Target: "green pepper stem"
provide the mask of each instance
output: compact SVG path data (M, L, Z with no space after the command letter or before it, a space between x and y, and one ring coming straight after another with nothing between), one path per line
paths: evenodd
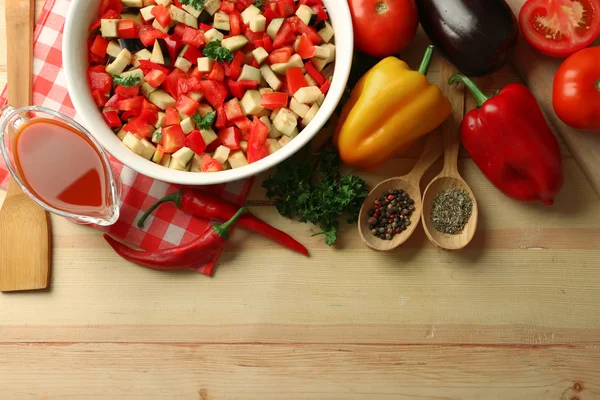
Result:
M229 230L234 223L238 220L240 216L248 211L247 207L243 207L238 210L234 216L226 222L222 224L217 224L213 225L213 230L222 238L227 239L228 237Z
M182 189L179 191L165 196L150 207L142 216L138 222L138 227L142 228L146 220L155 209L162 204L168 202L174 202L179 209L181 206L181 200L183 193Z
M417 71L423 74L426 75L430 66L435 49L435 46L431 45L430 44L427 48L421 63Z
M597 90L600 91L600 80L599 78L596 82L596 86L595 84Z
M453 85L459 83L461 83L470 90L470 91L475 98L477 102L477 107L481 107L487 100L494 96L487 96L481 89L478 85L469 78L463 75L459 74L453 74L449 79L448 84Z

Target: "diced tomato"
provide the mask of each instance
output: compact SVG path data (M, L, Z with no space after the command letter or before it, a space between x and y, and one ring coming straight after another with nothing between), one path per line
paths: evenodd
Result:
M245 90L253 90L258 88L258 83L260 82L253 80L240 80L239 82Z
M98 107L104 107L107 102L108 98L108 94L104 94L99 90L97 89L92 91L92 96L94 100Z
M117 30L117 34L119 38L136 38L136 29L135 24L133 20L120 20L118 23Z
M250 130L252 127L252 123L246 116L242 117L232 121L234 125L235 125L242 130Z
M273 46L271 38L267 35L266 34L263 38L263 47L267 53L271 53L273 50Z
M110 128L117 128L122 126L122 124L121 120L117 111L106 111L108 112L103 112L102 115L104 119Z
M273 48L278 49L290 42L288 37L293 34L292 28L288 20L285 20L281 27L277 33L273 41Z
M176 107L179 112L188 116L192 116L196 114L196 110L199 104L199 103L182 93L178 98Z
M100 35L99 35L97 36L96 36L90 48L90 52L98 56L99 57L104 57L106 56L106 52L109 42L109 41L104 38Z
M302 59L309 59L314 57L316 50L314 45L308 38L306 34L301 34L299 42L297 52Z
M234 58L231 63L230 66L230 75L231 79L236 80L238 79L241 73L241 68L245 61L245 54L241 51L239 51L235 53Z
M272 51L268 58L270 63L272 64L279 63L286 63L291 57L293 53L293 48L290 46L286 46L282 47Z
M228 93L227 89L222 82L210 80L201 81L202 91L208 101L213 107L217 108L224 103Z
M118 107L118 103L123 99L119 94L115 94L105 103L105 107L117 108Z
M277 0L277 8L281 17L286 17L291 15L295 13L295 4L293 0Z
M139 118L134 118L126 124L123 128L125 131L130 132L136 134L141 137L146 137L146 138L151 136L153 131L153 126L149 124L143 120Z
M132 110L126 111L121 115L121 119L124 121L128 121L131 118L137 117L141 115L141 109L136 109Z
M132 98L124 99L118 102L118 109L122 111L136 110L141 109L143 103L144 97L142 96L137 96Z
M159 70L152 70L145 74L144 79L148 84L154 88L158 88L159 86L163 84L167 77L167 76L163 71Z
M197 130L193 130L185 139L185 146L189 148L197 154L200 155L206 150L206 144L203 138L201 133Z
M278 18L279 16L274 10L270 9L266 9L263 15L266 19L266 25L267 27L274 18Z
M180 125L176 124L162 128L163 142L164 152L170 154L175 152L183 147L184 147L186 138L184 133Z
M225 77L225 73L223 68L219 62L214 62L210 73L207 78L210 80L223 81Z
M227 117L225 107L223 104L222 106L218 107L217 111L216 112L216 116L215 127L219 129L223 129L223 128L227 127Z
M172 107L167 107L165 111L165 125L167 126L180 124L180 117L178 112L176 108Z
M211 27L213 26L208 25L204 23L200 23L199 29L202 31L206 32L207 31L213 28Z
M188 26L183 24L177 24L173 30L174 34L181 38L184 36L186 28L188 28ZM192 29L194 28L189 28Z
M90 32L99 29L101 26L101 20L104 19L120 19L120 13L113 10L108 10L107 12L103 14L99 14L99 15L103 15L90 25L89 30Z
M145 99L144 100L140 115L140 119L152 125L156 123L158 119L158 114L159 108Z
M240 143L242 135L241 131L235 127L229 127L224 129L219 132L219 138L221 139L222 145L227 147L231 150L237 150L241 149Z
M140 87L141 86L137 85L129 87L125 87L121 85L119 85L115 88L115 92L125 98L130 98L138 96Z
M110 10L116 13L120 14L124 8L123 3L119 0L102 0L99 7L98 12L99 15L103 15Z
M190 45L184 53L183 52L183 57L189 61L193 64L197 63L198 58L203 57L203 55L200 50L199 50L195 47L191 46Z
M187 78L187 74L179 69L175 68L168 76L162 86L164 90L174 98L178 98L179 92L178 94L179 84L180 80Z
M177 38L173 35L172 35L165 38L164 38L169 54L170 58L172 61L173 64L177 58L177 54L179 50L183 47L183 42L182 42Z
M236 36L241 34L241 17L239 12L238 11L234 11L229 14L230 31L230 35L232 36Z
M185 26L182 36L182 42L190 46L197 48L205 44L204 40L204 36L203 32L193 28Z
M314 66L311 62L306 62L305 64L305 68L308 74L320 85L324 84L326 80L326 79Z
M207 146L206 151L207 153L211 153L213 152L222 144L220 138L216 137L218 138L212 142L208 145Z
M92 53L89 53L88 55L88 59L90 64L101 64L103 65L107 63L107 61L106 57L99 57L96 55Z
M317 15L316 23L318 23L322 21L328 20L328 16L326 12L324 10L322 5L315 5L311 7L312 9Z
M194 92L201 91L202 87L201 82L199 78L195 76L192 76L188 78L181 78L178 82L178 94L186 94L190 92Z
M171 23L171 15L168 9L162 4L159 4L152 8L151 13L155 18L156 20L161 26L166 27Z
M163 66L164 65L157 64L147 60L137 60L140 64L140 68L146 75L149 71L154 70L158 70L163 72L164 74L169 75L171 71L170 70L170 69Z
M241 82L236 81L232 80L228 80L227 84L232 95L237 98L240 99L244 96L245 92L246 91L241 83Z
M262 39L262 38L264 34L263 32L253 32L251 29L247 28L246 28L244 32L244 36L248 39L250 43L254 42L256 40Z
M234 11L236 11L235 4L231 2L227 1L223 1L220 6L219 10L226 13L230 13Z
M112 88L112 77L108 73L102 72L88 71L88 78L92 91L97 90L104 94L109 94Z
M324 84L320 86L320 89L323 94L326 94L328 91L331 85L330 81L328 79Z
M321 43L322 39L314 27L306 25L305 23L296 16L288 18L289 23L292 28L293 32L300 34L306 34L308 38L313 44L317 45Z
M307 87L308 84L300 67L289 67L286 71L286 81L288 90L291 95L295 94L297 90L303 87Z
M269 154L266 144L266 140L268 137L268 128L259 118L255 117L252 126L250 133L250 137L248 143L247 152L248 162L251 163L258 161L268 156Z
M201 165L200 167L203 172L215 172L222 171L223 169L222 165L216 160L209 155L207 154L202 154L202 158Z
M260 105L265 108L272 110L283 107L286 107L288 102L288 94L280 92L274 92L270 93L265 93L261 96L261 100Z
M90 72L105 72L105 66L103 65L96 65L94 66L90 66L88 70Z
M138 35L141 42L147 47L152 46L155 42L157 38L163 38L167 37L167 34L160 31L156 29L149 25L140 25Z
M225 103L225 111L227 118L228 121L232 121L236 119L244 117L244 113L239 102L236 98L233 98L233 99Z
M236 8L241 12L245 10L247 8L254 3L252 0L241 0L243 1L238 0L236 3Z
M262 38L257 40L256 39L253 43L253 46L255 49L261 47L263 47L263 40Z

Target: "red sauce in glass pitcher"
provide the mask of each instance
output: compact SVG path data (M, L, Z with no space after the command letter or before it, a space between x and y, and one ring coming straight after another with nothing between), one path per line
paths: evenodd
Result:
M68 125L59 121L43 118L36 118L21 124L15 138L13 154L18 171L26 186L39 198L52 207L70 213L82 215L102 215L110 204L108 189L108 175L102 162L101 156L88 138Z

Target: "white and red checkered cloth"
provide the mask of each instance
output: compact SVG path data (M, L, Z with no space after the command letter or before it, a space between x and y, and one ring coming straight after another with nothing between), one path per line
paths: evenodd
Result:
M121 217L115 225L102 229L111 235L133 245L149 250L172 247L190 241L209 228L210 222L194 218L180 211L172 204L164 204L149 218L144 229L138 228L135 224L145 209L166 194L179 190L178 186L158 181L138 173L111 158L114 170L119 174L122 185L121 208ZM77 120L74 107L68 95L62 63L62 38L65 19L71 0L47 0L36 24L34 35L33 92L33 103L58 111ZM218 193L225 199L240 205L244 202L253 180L245 180L207 188L213 193ZM214 255L209 263L197 266L196 270L210 276L222 248L220 248L214 251ZM6 189L9 179L9 174L0 156L0 186ZM6 104L6 87L0 99L0 105Z

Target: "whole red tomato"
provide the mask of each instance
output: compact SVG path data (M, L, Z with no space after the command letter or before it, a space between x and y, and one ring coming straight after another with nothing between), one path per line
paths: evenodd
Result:
M353 22L355 43L358 50L374 57L385 57L395 55L408 46L415 36L418 26L418 11L414 0L349 0L349 4Z

